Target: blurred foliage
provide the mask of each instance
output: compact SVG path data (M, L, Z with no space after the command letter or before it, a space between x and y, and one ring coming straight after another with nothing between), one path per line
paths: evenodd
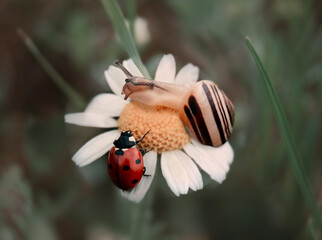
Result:
M294 137L290 129L288 121L286 117L284 109L281 105L279 98L273 85L272 84L268 75L249 38L247 36L245 40L250 52L255 61L262 76L265 86L267 95L269 95L270 102L274 111L275 118L277 122L280 134L289 159L289 162L300 189L312 216L315 225L319 230L319 232L322 232L322 216L319 209L317 201L313 193L308 175L304 164L298 152L298 149L295 143Z
M214 79L235 103L236 121L231 143L235 151L235 158L226 181L221 186L204 177L204 181L208 183L203 190L177 198L169 190L158 166L156 177L145 200L139 205L124 200L108 179L105 168L106 156L83 168L77 168L71 160L72 154L100 130L68 125L64 124L63 113L78 111L49 78L23 44L16 34L16 28L21 27L31 36L37 46L47 59L69 84L88 101L97 94L110 91L104 78L104 70L116 59L128 58L108 19L100 2L84 0L46 2L38 0L26 2L15 0L4 0L0 9L0 112L0 239L45 239L84 239L238 239L311 239L311 219L286 158L286 154L258 71L243 40L246 35L251 38L276 89L284 108L301 155L304 160L316 197L321 205L322 194L321 190L322 174L321 158L322 82L322 5L320 1L289 0L285 1L265 0L212 0L138 1L136 13L148 21L151 38L149 43L139 49L142 58L152 76L162 53L173 53L177 59L178 69L189 61L200 67L201 79ZM119 1L126 18L128 1Z

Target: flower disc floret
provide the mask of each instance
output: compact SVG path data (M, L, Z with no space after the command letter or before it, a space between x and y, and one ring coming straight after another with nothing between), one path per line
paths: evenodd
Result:
M153 107L136 101L132 101L125 106L118 121L120 131L125 131L131 129L135 138L139 139L148 131L150 131L138 146L144 150L155 151L160 154L163 152L173 150L182 149L184 145L190 142L190 137L186 131L182 122L179 117L178 112L170 108L158 106Z

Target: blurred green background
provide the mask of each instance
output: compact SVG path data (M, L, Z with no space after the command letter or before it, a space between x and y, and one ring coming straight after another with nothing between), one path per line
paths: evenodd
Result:
M176 0L172 1L140 0L136 6L136 14L147 20L150 40L139 47L140 54L151 73L155 72L158 61L164 53L173 53L177 61L177 69L190 62L200 67L201 79L213 79L227 94L235 105L236 115L234 133L230 141L235 151L235 157L226 181L220 186L204 175L205 189L177 198L169 190L158 165L157 175L145 200L139 205L124 200L108 178L106 170L106 156L83 168L78 168L71 160L72 155L87 141L103 130L64 124L64 113L80 111L51 80L15 33L18 27L24 28L47 59L63 77L87 102L97 94L111 91L104 78L104 71L116 59L128 58L108 19L100 1L45 1L35 0L29 1L3 0L0 11L0 239L90 239L202 239L313 239L310 233L311 216L305 204L294 177L259 73L244 41L245 35L251 38L280 97L292 129L298 149L310 178L310 182L320 207L322 199L321 128L322 106L322 2L317 0L217 0ZM129 15L129 8L133 1L119 1L125 16Z

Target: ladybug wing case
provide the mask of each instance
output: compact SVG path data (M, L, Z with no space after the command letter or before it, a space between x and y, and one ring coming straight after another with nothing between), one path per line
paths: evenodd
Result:
M136 186L140 181L143 175L143 171L144 167L142 154L137 148L123 149L123 155L117 155L115 147L112 147L109 154L108 159L108 172L111 179L115 185L121 189L126 191L130 190Z

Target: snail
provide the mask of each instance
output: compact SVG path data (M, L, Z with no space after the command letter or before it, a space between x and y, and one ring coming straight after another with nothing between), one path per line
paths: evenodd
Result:
M180 118L193 137L202 144L217 147L223 145L229 138L232 132L234 120L234 106L222 90L219 89L216 84L208 80L203 80L193 84L195 85L170 83L151 80L141 77L133 76L117 59L114 64L119 67L127 77L121 93L125 95L124 99L130 98L149 105L169 107L178 111Z

